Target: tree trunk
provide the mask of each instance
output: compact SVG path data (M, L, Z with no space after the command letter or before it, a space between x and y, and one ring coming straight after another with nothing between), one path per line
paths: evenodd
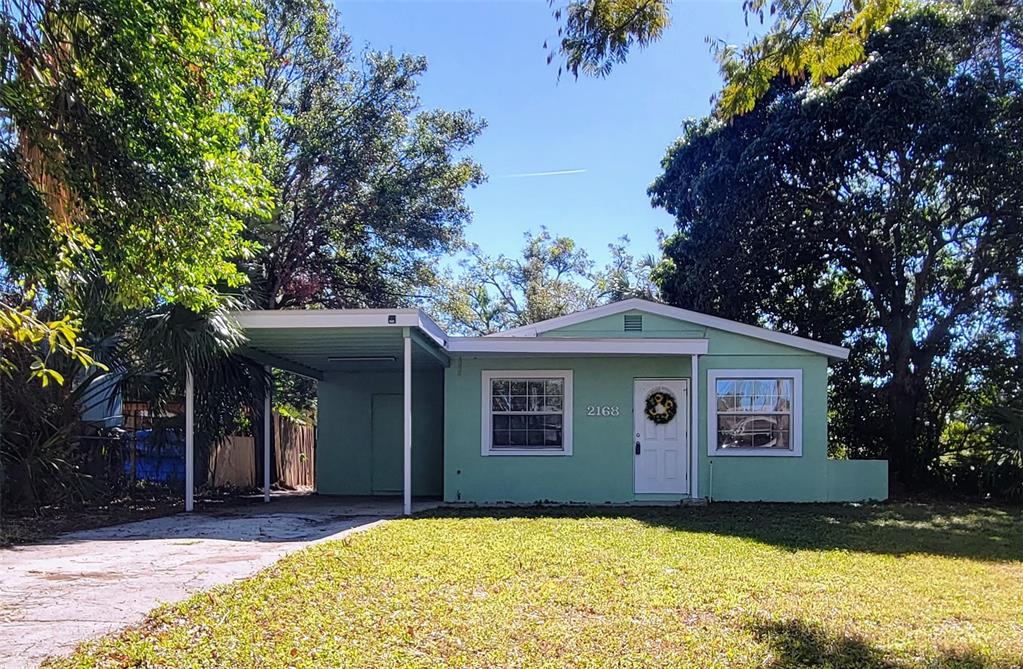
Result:
M930 451L920 441L924 438L922 410L926 401L926 386L923 379L907 370L904 374L894 375L885 390L886 398L890 413L889 440L888 448L892 477L901 487L909 491L918 491L927 487L931 477L928 460Z
M891 378L884 390L889 411L889 438L888 449L892 480L905 490L916 491L924 488L930 478L926 453L931 452L920 443L923 436L923 410L927 397L927 386L925 376L930 366L913 359L916 346L912 331L916 321L894 312L886 329L886 341Z

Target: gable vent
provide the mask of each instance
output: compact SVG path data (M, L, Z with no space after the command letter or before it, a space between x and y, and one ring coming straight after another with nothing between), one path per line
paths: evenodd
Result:
M624 317L624 331L629 332L637 332L643 330L643 319L642 315L626 314Z

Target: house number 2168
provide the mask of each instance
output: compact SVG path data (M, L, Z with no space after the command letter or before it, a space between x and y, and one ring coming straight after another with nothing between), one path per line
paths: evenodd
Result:
M607 417L620 416L620 410L618 406L608 405L587 405L587 416Z

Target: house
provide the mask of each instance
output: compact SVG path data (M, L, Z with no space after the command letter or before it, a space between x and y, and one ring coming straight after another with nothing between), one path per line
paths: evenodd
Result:
M445 501L483 504L512 502L616 503L675 502L693 499L810 502L886 499L887 462L828 459L827 378L829 361L848 357L844 348L644 300L631 299L484 337L450 337L421 310L245 311L234 315L249 340L244 353L260 363L317 378L319 398L316 486L319 493L354 495L404 494L408 509L412 495L442 497Z

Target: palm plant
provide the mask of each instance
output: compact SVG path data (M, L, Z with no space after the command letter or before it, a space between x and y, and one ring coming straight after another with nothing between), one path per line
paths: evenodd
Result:
M1000 405L989 408L986 414L986 421L991 430L990 438L987 443L986 461L992 488L1008 497L1017 499L1023 497L1023 407L1019 406Z
M234 300L224 296L218 306L203 312L196 312L177 305L163 305L136 315L128 329L121 336L128 349L110 362L118 375L118 387L120 396L147 403L153 416L163 413L168 404L180 398L189 369L193 373L195 393L195 423L196 473L205 472L210 450L229 433L236 431L248 416L261 417L263 407L262 400L270 379L262 367L234 353L244 338L228 316L229 308L241 306ZM183 416L172 424L183 428Z
M121 466L120 453L108 453L110 441L91 441L82 420L83 413L118 396L146 403L156 416L181 397L188 369L194 374L196 394L196 472L203 472L210 448L238 425L245 415L259 416L268 378L261 367L234 354L243 337L228 317L228 309L240 306L227 296L216 306L200 313L166 302L145 310L127 310L117 307L100 278L92 277L76 295L51 296L51 300L73 300L83 316L81 339L101 365L84 367L69 356L50 355L50 363L68 382L43 385L27 381L36 352L26 348L11 360L13 372L0 379L3 396L0 460L5 466L7 485L3 492L10 500L33 507L43 503L76 503L110 491L110 481L95 481L95 460L106 458L109 472ZM184 424L179 417L172 425Z

